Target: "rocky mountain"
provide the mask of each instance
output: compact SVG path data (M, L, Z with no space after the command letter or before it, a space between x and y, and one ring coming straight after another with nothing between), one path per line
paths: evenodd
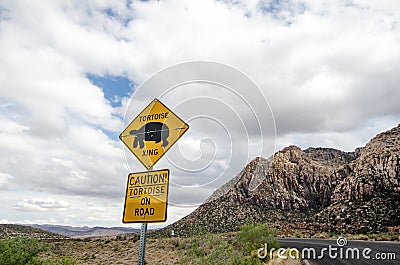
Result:
M320 231L354 232L370 232L385 231L389 226L400 226L400 125L375 137L363 148L358 148L353 152L345 152L329 148L310 148L303 150L295 146L289 146L278 152L268 159L258 157L253 160L235 177L229 182L213 193L208 200L189 215L157 233L170 233L173 229L175 234L184 236L203 231L220 232L236 230L246 222L268 222L282 224L296 224Z
M124 234L128 234L140 232L140 229L136 229L127 227L86 227L88 226L80 227L76 227L57 225L43 224L45 225L31 224L32 227L41 229L49 232L61 235L68 237L93 237L110 236L114 236Z
M354 162L350 164L351 170L347 177L334 188L332 196L332 202L329 206L314 217L314 221L326 230L353 231L358 232L385 231L388 227L400 225L400 125L391 130L377 135L360 151L360 155Z

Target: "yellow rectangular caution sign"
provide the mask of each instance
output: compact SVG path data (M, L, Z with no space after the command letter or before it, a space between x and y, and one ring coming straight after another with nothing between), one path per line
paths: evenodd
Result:
M128 177L123 218L123 223L140 223L161 222L165 222L167 218L167 205L169 181L169 169L161 169L163 170L150 171L135 173L130 173Z

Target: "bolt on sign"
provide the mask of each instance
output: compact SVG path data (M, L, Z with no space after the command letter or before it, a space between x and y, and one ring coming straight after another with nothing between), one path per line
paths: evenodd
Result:
M171 147L184 133L188 130L189 126L162 103L158 99L154 99L127 127L120 135L119 138L147 169L150 169Z
M123 223L136 223L159 222L165 222L167 218L167 204L169 181L169 169L161 169L163 170L150 171L138 173L130 173L128 177L123 217Z

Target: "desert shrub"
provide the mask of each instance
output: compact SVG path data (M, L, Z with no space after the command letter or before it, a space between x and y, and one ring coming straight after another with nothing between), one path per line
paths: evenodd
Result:
M74 259L70 257L64 256L57 256L53 255L49 257L51 258L45 259L47 260L42 260L42 263L39 264L46 265L75 265L76 263Z
M215 234L207 234L200 236L191 237L181 241L182 246L177 249L181 257L178 264L185 264L200 265L205 264L222 265L226 264L243 265L257 265L266 264L258 258L257 251L259 248L264 247L266 242L268 245L268 249L273 248L279 249L279 244L274 238L276 235L276 230L270 228L266 225L247 225L242 227L239 232L230 234L228 238L227 235Z
M257 257L253 256L247 256L243 257L234 257L231 262L232 265L255 265L264 264Z
M180 244L179 239L175 238L171 240L171 244L175 247L179 247Z
M0 240L0 264L15 265L25 264L32 265L37 264L41 264L40 260L37 256L41 249L39 245L38 240L31 238L26 238L20 237L22 238L8 238Z
M368 235L362 234L358 234L356 237L357 240L368 240Z
M190 264L195 265L210 264L217 265L232 264L228 261L230 261L231 257L235 255L232 246L228 245L227 241L223 239L219 238L215 238L211 235L203 237L190 238L186 241L185 248L181 249L180 252L183 257L180 261L180 264Z
M272 248L279 249L280 245L276 239L277 234L275 229L271 228L266 224L259 224L257 225L253 224L249 224L241 227L241 228L237 235L238 244L242 249L247 256L256 250L265 246L265 243L267 243L268 251Z

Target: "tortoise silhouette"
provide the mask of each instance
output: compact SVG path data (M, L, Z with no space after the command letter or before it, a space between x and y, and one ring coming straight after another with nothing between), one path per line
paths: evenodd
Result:
M134 135L135 137L133 144L133 147L136 148L139 143L140 149L144 148L144 141L153 141L156 143L158 143L162 141L162 146L165 147L169 144L168 143L167 139L169 136L169 128L164 123L156 122L151 122L142 126L140 129L136 130L132 130L130 131L130 135Z

